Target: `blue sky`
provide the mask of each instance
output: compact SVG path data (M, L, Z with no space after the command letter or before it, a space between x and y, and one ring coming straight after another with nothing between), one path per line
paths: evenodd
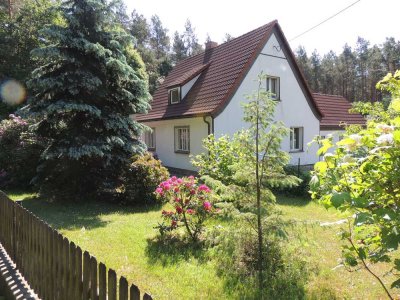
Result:
M205 40L208 33L213 41L222 42L226 32L234 36L238 36L269 22L274 19L278 20L288 40L303 32L356 1L357 0L277 0L273 1L267 0L247 0L243 1L209 0L190 1L174 0L125 0L129 14L134 8L149 19L154 14L159 15L165 26L170 30L169 35L172 36L175 30L182 31L187 17L191 21L202 44ZM400 40L399 20L400 0L362 0L331 20L299 38L290 42L293 50L300 45L305 46L309 55L316 48L322 55L332 49L336 52L341 52L343 45L347 42L350 46L354 46L358 36L362 36L373 44L383 43L386 37L392 36Z

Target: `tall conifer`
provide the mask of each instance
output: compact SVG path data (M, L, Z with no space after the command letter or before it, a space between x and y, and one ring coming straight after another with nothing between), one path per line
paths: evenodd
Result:
M43 154L36 179L43 192L49 191L70 196L106 195L115 196L122 187L121 178L125 166L131 155L145 151L145 146L138 138L142 131L142 126L131 118L132 114L146 112L149 108L150 96L148 92L147 76L144 71L142 61L133 48L133 38L118 26L115 2L104 0L71 0L63 3L61 9L65 22L61 25L51 25L43 29L41 33L48 46L33 50L32 55L39 60L41 66L34 71L28 85L35 94L26 109L30 115L37 119L36 130L38 135L49 140L49 145Z

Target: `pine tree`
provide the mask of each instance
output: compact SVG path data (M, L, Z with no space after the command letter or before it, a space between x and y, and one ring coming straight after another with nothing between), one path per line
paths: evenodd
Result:
M320 88L321 68L321 61L320 56L317 51L318 50L314 50L310 58L311 68L311 80L310 85L313 92L320 92Z
M338 59L335 53L332 50L325 54L321 62L321 91L326 94L329 94L334 95L338 94L336 81L338 77L339 76L336 76L337 65L337 61Z
M232 34L226 33L225 34L224 38L223 43L231 41L231 40L235 38L231 35Z
M346 98L352 101L354 100L355 92L355 68L356 60L351 47L346 43L343 48L343 52L339 57L340 70L342 86L342 95Z
M182 39L184 43L186 50L186 55L189 57L197 54L203 51L203 50L202 46L198 43L198 39L196 34L195 32L195 28L192 27L191 21L188 18L185 23L185 30L182 36Z
M88 196L100 195L117 196L122 185L121 176L128 161L133 154L142 153L146 146L138 139L143 127L131 118L132 114L146 112L149 108L149 97L147 80L142 61L133 47L133 38L120 28L113 3L103 0L72 0L63 3L61 9L65 22L65 26L51 25L42 30L41 34L47 38L48 46L33 50L33 54L42 65L34 71L28 85L34 92L34 97L26 109L29 114L39 120L35 127L38 135L50 140L49 145L42 155L36 180L43 192L57 193L57 199L64 195L83 199Z
M146 47L149 41L150 35L150 27L145 17L137 12L135 9L131 14L131 21L129 27L129 31L136 39L137 48Z
M368 73L366 85L367 86L366 93L366 99L361 99L364 101L376 101L381 100L381 92L376 89L376 85L387 73L385 69L385 64L383 56L381 51L377 45L374 45L368 52L367 70Z
M366 91L367 87L366 85L367 79L367 68L368 54L368 50L369 42L361 37L358 37L356 47L357 62L356 71L356 90L355 101L361 101L365 100L367 95Z
M400 42L396 42L394 38L390 37L385 39L387 40L383 43L382 48L382 53L386 66L387 72L393 73L398 69L400 69Z
M173 60L174 64L185 58L187 58L187 50L184 42L181 36L176 30L174 34L173 47Z
M306 49L302 46L299 46L295 51L297 63L298 63L305 77L309 80L311 77L311 68L309 59L307 55Z
M156 58L160 60L166 56L170 48L170 40L168 36L168 29L164 28L162 23L160 19L157 15L155 15L151 17L151 33L150 42L151 48L155 51L156 55Z
M185 28L184 32L180 35L177 31L174 33L173 50L173 56L172 54L173 63L175 64L181 60L186 58L197 54L203 51L203 47L198 43L198 39L194 29L189 19L187 19L184 26Z

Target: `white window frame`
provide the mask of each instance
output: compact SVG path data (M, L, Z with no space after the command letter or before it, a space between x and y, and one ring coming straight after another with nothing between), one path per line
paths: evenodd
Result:
M269 92L267 91L271 92L271 96L273 100L280 100L280 77L274 76L267 76L266 79L266 91ZM276 80L275 87L275 92L271 91L272 83L275 79Z
M177 126L175 127L174 128L174 146L175 152L180 153L189 153L190 151L190 127L188 126Z
M153 152L156 148L156 129L154 128L149 128L152 130L146 131L145 130L144 137L144 141L146 144L148 148L148 150L153 150Z
M303 146L304 140L304 127L290 127L290 152L299 152L303 151L304 145ZM298 147L296 147L296 142L298 139ZM296 132L298 129L298 137L296 136Z
M180 103L181 99L181 89L180 87L177 87L169 89L168 93L169 97L169 100L170 104L175 104ZM174 101L171 100L173 100L172 97L172 93L174 92L177 91L178 93L178 100Z

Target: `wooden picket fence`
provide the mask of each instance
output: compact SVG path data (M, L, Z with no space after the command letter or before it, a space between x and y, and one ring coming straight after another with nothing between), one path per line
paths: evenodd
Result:
M17 203L9 199L5 194L0 191L0 242L15 263L18 269L40 299L69 300L75 299L90 300L129 300L149 300L153 298L145 292L142 297L139 288L135 285L128 286L127 279L122 276L118 277L115 271L106 267L103 263L98 262L96 258L76 245L30 212Z

